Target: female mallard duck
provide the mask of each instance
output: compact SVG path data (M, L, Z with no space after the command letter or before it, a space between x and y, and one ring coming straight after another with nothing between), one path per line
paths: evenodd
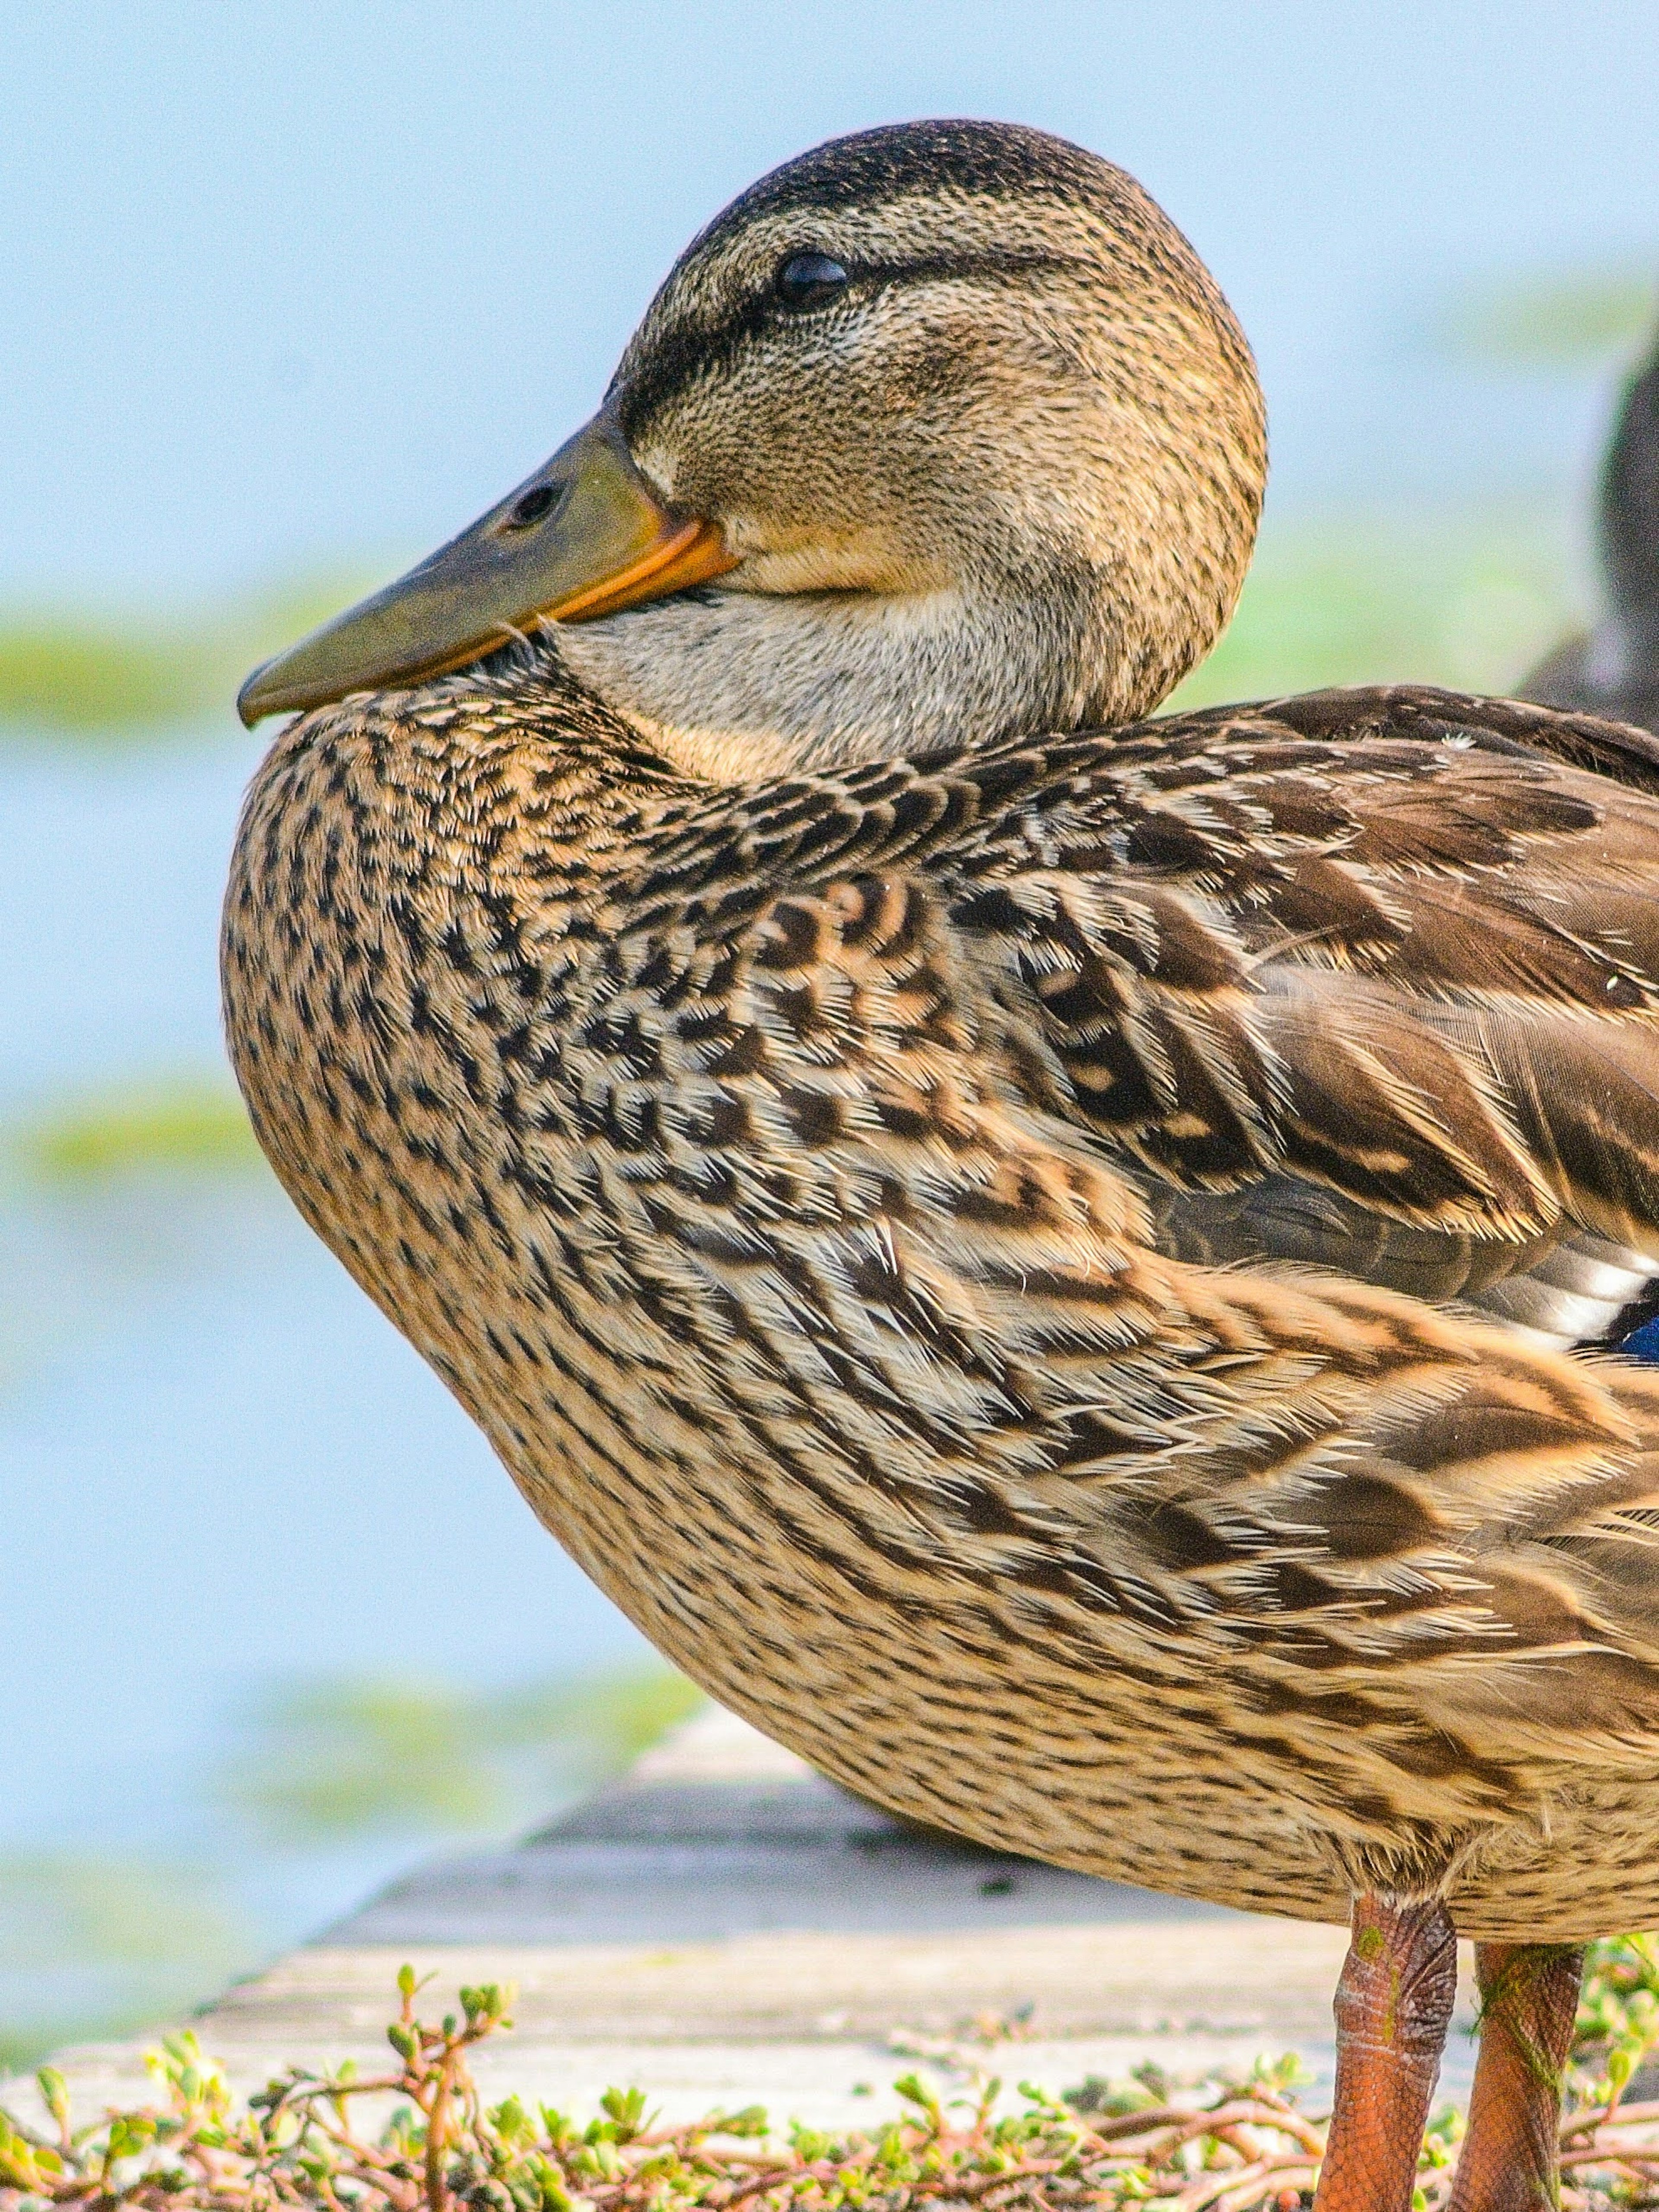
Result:
M1554 652L1527 678L1522 695L1546 703L1613 715L1659 732L1659 342L1657 337L1650 356L1626 388L1603 467L1598 515L1601 562L1607 601L1604 617L1592 633L1570 640Z
M1262 409L1246 342L1192 249L1130 179L1091 155L1029 130L931 122L836 141L763 179L694 241L651 306L597 417L519 491L417 570L252 678L245 715L301 708L256 777L237 841L222 948L229 1038L259 1138L303 1213L475 1415L540 1516L656 1644L717 1697L865 1796L994 1845L1193 1896L1355 1923L1340 1993L1338 2109L1319 2202L1331 2212L1405 2205L1453 1987L1453 1923L1478 1938L1490 1999L1460 2207L1545 2203L1555 2087L1585 1937L1659 1915L1659 1376L1565 1348L1598 1338L1659 1268L1659 742L1589 720L1425 690L1353 690L1144 721L1226 622L1249 556L1266 473Z

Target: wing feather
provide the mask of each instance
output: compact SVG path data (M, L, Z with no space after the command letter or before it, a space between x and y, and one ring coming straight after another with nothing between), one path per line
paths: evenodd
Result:
M1439 1281L1563 1342L1605 1329L1659 1255L1659 738L1513 703L1397 690L1328 695L1159 721L1108 738L1024 751L1027 781L926 857L927 872L954 887L953 922L1041 1066L1048 1091L1142 1183L1175 1251L1205 1246L1231 1261L1293 1258L1430 1296ZM1297 1186L1335 1199L1314 1238Z

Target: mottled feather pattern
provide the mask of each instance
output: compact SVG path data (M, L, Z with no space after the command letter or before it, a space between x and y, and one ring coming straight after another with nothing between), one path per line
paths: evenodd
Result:
M543 1519L652 1638L714 1692L852 1785L927 1820L1098 1872L1248 1905L1344 1918L1351 1881L1446 1883L1465 1933L1565 1939L1659 1911L1659 1382L1620 1363L1563 1355L1659 1267L1659 744L1604 724L1424 690L1347 692L726 788L677 776L540 648L413 692L319 712L281 738L250 793L225 915L224 977L232 1050L262 1142L304 1213L474 1413Z

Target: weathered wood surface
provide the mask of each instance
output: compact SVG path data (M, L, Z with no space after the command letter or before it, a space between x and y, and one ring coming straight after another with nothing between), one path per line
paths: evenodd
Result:
M1121 2075L1146 2057L1182 2074L1298 2047L1317 2068L1329 2064L1330 2002L1346 1940L1340 1929L1210 1909L919 1836L848 1796L728 1716L710 1711L641 1762L625 1781L516 1846L425 1865L259 1977L231 1989L195 2025L243 2090L289 2063L384 2064L394 1973L404 1960L436 1978L434 1996L466 1981L515 1982L517 2032L480 2053L480 2083L490 2095L514 2088L582 2111L611 2083L641 2082L672 2118L753 2101L822 2125L855 2124L921 2047L975 2048L981 2033L1012 2024L1018 2043L992 2055L995 2072L1064 2089L1091 2074ZM63 2055L76 2094L89 2106L140 2088L142 2044L86 2047ZM1467 2039L1455 2037L1449 2074L1467 2074Z

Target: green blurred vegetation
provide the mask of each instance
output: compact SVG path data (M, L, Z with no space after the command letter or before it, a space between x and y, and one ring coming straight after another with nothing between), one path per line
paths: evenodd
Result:
M0 714L43 726L80 732L179 720L200 712L212 683L199 641L94 627L51 613L34 617L13 616L0 632Z
M240 1099L227 1078L180 1073L106 1087L63 1100L12 1132L13 1155L28 1174L51 1187L84 1187L137 1172L243 1172L264 1164Z
M398 1677L330 1677L270 1690L248 1711L236 1757L208 1784L209 1795L230 1823L220 1866L185 1867L77 1854L0 1854L0 2074L67 2041L126 2033L198 2002L258 1956L262 1938L233 1903L234 1874L249 1849L322 1856L367 1840L399 1838L412 1852L447 1835L509 1832L615 1776L702 1702L686 1679L648 1660L488 1693Z
M0 2069L19 2064L70 2037L124 2033L197 2000L246 1960L252 1939L212 1873L204 1869L74 1854L0 1855Z
M47 1366L84 1361L94 1346L206 1269L235 1264L261 1236L276 1197L240 1100L226 1071L209 1068L158 1072L126 1082L65 1090L0 1121L0 1405L15 1387Z
M0 722L62 738L119 744L146 741L182 726L215 718L228 725L234 720L235 692L253 665L362 596L366 586L361 573L339 573L307 580L235 605L194 613L157 608L103 620L60 605L0 609Z
M650 1662L489 1693L393 1676L333 1676L281 1686L261 1698L248 1717L240 1753L218 1782L221 1800L252 1820L266 1840L294 1849L411 1829L430 1835L507 1826L586 1790L619 1771L702 1701L693 1684L659 1664Z
M1613 359L1649 337L1659 311L1659 279L1651 263L1628 263L1596 269L1543 270L1467 283L1447 297L1431 322L1432 336L1446 349L1484 365L1533 369L1578 371Z
M1518 505L1473 516L1352 514L1267 532L1250 570L1232 624L1215 650L1172 696L1171 708L1196 707L1347 684L1413 680L1482 692L1504 692L1583 617L1563 525L1534 507Z

